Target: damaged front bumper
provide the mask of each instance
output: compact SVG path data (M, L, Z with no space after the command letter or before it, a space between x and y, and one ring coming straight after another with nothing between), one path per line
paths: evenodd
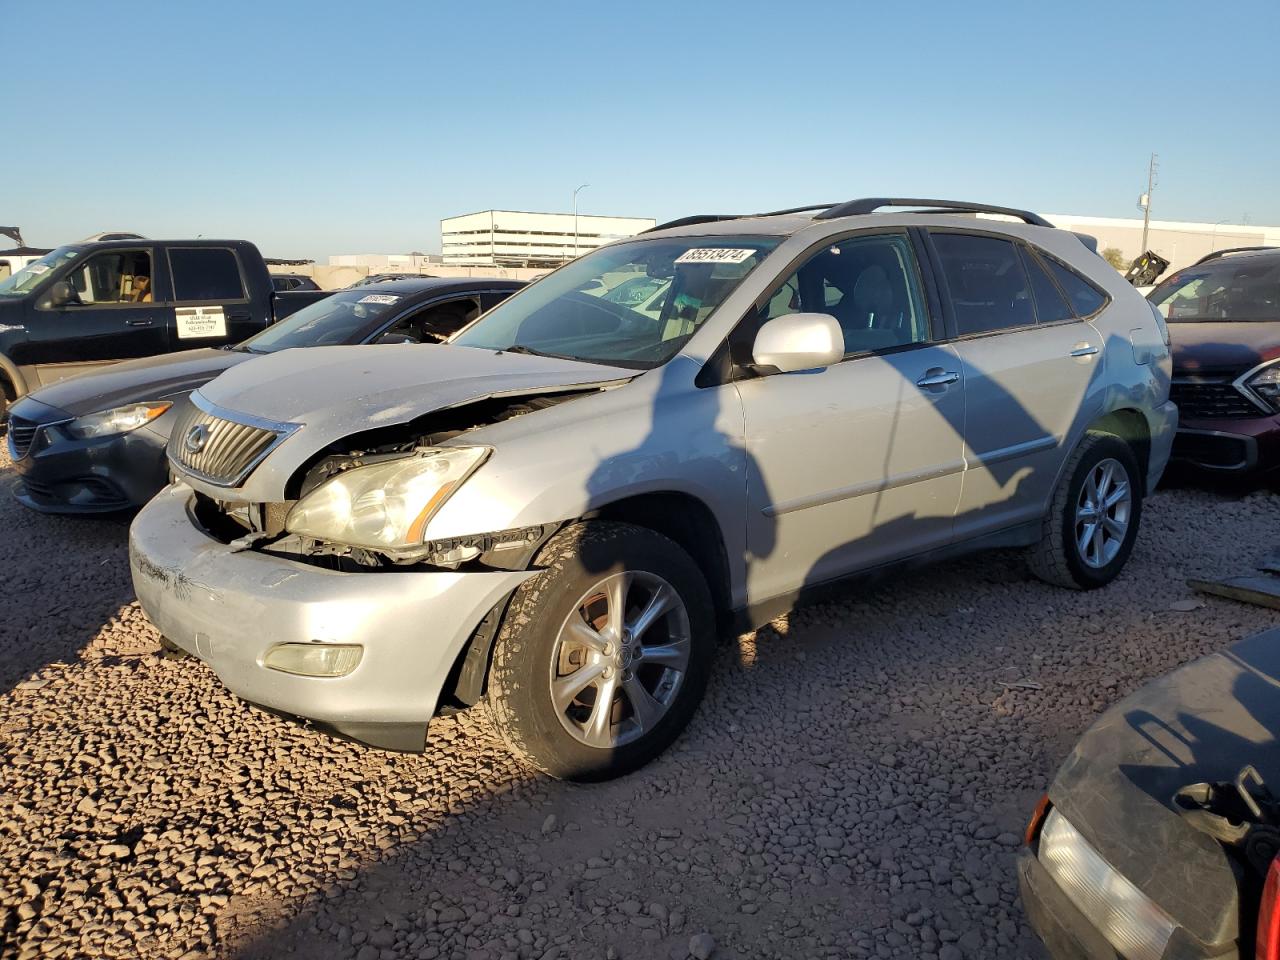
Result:
M130 530L130 564L136 592L145 613L168 640L207 663L235 694L255 704L315 721L353 739L389 749L422 750L427 728L457 657L490 609L531 574L527 571L498 572L398 571L340 572L221 543L202 532L187 513L192 489L177 483L161 491L136 517ZM304 676L265 666L267 656L283 644L341 644L361 647L355 667L343 676Z

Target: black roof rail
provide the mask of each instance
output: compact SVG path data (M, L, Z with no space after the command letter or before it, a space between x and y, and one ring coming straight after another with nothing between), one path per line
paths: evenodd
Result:
M891 198L862 198L835 205L818 215L815 219L824 220L849 216L870 214L883 207L919 207L936 208L928 212L947 212L951 211L998 214L1014 217L1032 225L1052 228L1053 224L1034 213L1020 209L977 203L931 199Z
M746 216L756 217L778 216L804 212L812 210L826 210L834 205L826 202L825 204L814 204L748 215Z
M1192 266L1198 265L1230 254L1249 252L1273 250L1280 250L1280 247L1265 245L1259 246L1249 246L1230 248L1225 248L1221 250L1213 251L1195 262Z
M736 219L741 215L692 215L655 225L655 226L640 232L645 233L659 231L672 228Z
M825 210L834 205L828 203L812 204L784 209L751 214L727 215L694 215L663 223L642 232L646 233L670 228L737 219L777 216L806 212L812 210Z

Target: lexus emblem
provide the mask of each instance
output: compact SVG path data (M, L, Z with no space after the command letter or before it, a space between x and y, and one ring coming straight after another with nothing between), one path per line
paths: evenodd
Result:
M188 453L193 454L199 453L203 449L207 442L209 433L208 427L203 424L197 424L190 428L186 434L183 442L184 448Z

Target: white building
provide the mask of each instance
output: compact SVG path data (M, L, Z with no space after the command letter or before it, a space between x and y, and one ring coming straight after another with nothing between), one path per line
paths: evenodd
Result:
M562 213L535 213L512 211L490 210L441 220L441 234L443 261L445 265L470 266L555 267L583 253L615 240L632 236L656 225L656 220L649 218L613 217Z
M1280 227L1222 222L1214 223L1157 220L1153 218L1149 225L1147 247L1171 262L1167 275L1190 264L1211 252L1227 248L1250 246L1280 246ZM1142 245L1143 222L1141 218L1114 218L1051 214L1044 214L1044 218L1059 228L1092 235L1097 238L1099 253L1111 247L1119 249L1127 262L1143 252Z
M368 267L370 273L394 273L417 274L427 272L431 266L442 264L440 255L416 254L362 254L332 255L328 257L328 266L343 267Z

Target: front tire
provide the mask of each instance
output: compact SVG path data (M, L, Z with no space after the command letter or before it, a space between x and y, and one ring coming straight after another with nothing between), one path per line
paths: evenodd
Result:
M543 570L516 589L495 642L487 699L498 730L513 751L555 778L584 781L606 780L638 769L666 749L687 725L703 696L714 652L715 622L709 589L695 563L679 545L651 530L623 523L593 521L573 525L551 538L537 560Z
M1027 552L1031 573L1047 583L1072 589L1091 590L1107 585L1120 573L1131 554L1139 526L1142 505L1141 484L1138 462L1130 446L1115 435L1089 432L1068 461L1045 517L1041 541Z

